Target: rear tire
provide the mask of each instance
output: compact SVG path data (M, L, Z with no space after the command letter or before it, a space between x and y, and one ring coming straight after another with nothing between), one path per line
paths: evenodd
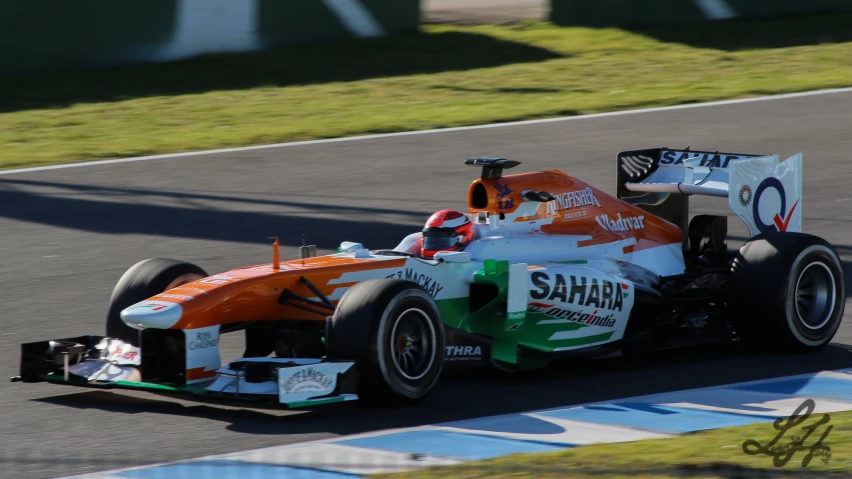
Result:
M328 359L355 360L359 373L359 397L369 402L377 403L404 404L422 399L434 388L442 371L445 345L444 325L433 298L415 283L393 279L373 279L356 284L348 290L339 303L327 330L327 355Z
M736 331L750 345L781 352L806 352L820 349L829 343L839 329L845 306L845 282L842 264L834 248L826 241L818 237L802 233L776 232L758 235L741 248L733 264L729 282L729 309Z
M114 289L110 301L106 321L106 336L119 339L135 346L139 346L139 331L123 323L120 315L121 311L132 305L145 300L167 290L209 276L204 270L193 264L165 258L153 258L141 261L127 270L119 280Z

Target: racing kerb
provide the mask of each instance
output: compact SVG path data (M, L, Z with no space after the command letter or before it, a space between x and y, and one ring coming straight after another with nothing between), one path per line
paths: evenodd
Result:
M844 0L773 0L765 1L743 0L551 0L550 20L557 25L570 26L644 26L686 23L709 20L719 20L739 18L763 18L775 16L852 10L852 2Z
M462 463L519 453L551 452L595 443L619 442L670 437L696 431L771 422L792 415L807 398L815 401L814 413L828 413L852 410L852 368L846 369L666 393L552 409L526 412L411 428L382 431L327 440L204 457L178 462L76 476L72 479L182 479L192 477L215 477L225 479L240 479L258 477L296 477L303 479L350 478L382 472L391 472ZM823 444L830 446L830 435Z

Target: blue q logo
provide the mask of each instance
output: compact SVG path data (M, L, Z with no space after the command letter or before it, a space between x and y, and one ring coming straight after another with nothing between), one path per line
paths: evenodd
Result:
M787 230L789 223L798 204L798 199L788 213L786 207L786 193L783 184L778 178L771 177L763 180L759 185L754 195L753 208L753 217L755 224L760 232L766 233L779 231L783 232ZM773 218L773 224L767 224L763 222L760 216L759 206L763 193L770 188L774 189L778 192L780 199L780 212L775 214Z

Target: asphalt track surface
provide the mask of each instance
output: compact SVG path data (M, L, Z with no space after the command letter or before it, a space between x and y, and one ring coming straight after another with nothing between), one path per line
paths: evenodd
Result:
M147 257L173 257L197 263L211 273L271 260L267 237L279 235L284 259L296 257L302 233L325 253L344 240L357 240L372 248L391 247L406 234L417 230L431 213L442 208L464 208L467 186L480 172L462 165L464 158L490 154L524 161L517 171L558 168L613 192L616 151L639 147L668 146L788 155L804 151L804 230L826 237L849 260L852 189L850 117L852 92L789 99L472 130L391 137L23 173L0 176L0 287L3 310L0 362L4 377L17 374L18 343L84 333L102 333L106 307L113 285L127 267ZM402 427L852 366L852 322L847 317L833 345L816 355L767 355L717 348L604 361L563 363L540 372L510 376L494 373L447 377L426 401L414 407L379 411L358 404L296 412L225 407L147 394L103 392L46 385L2 384L0 397L0 477L45 478L297 442L393 427ZM725 211L718 199L696 202L695 212ZM237 356L240 336L223 340L226 359ZM730 222L733 235L745 234L737 220Z

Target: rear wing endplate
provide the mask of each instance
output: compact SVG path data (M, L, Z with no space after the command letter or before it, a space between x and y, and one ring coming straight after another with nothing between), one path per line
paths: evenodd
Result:
M626 151L618 154L618 197L679 225L685 232L688 215L688 195L727 197L730 209L745 222L751 235L773 231L801 231L802 193L802 153L781 161L778 155L741 154L656 148L652 149Z

